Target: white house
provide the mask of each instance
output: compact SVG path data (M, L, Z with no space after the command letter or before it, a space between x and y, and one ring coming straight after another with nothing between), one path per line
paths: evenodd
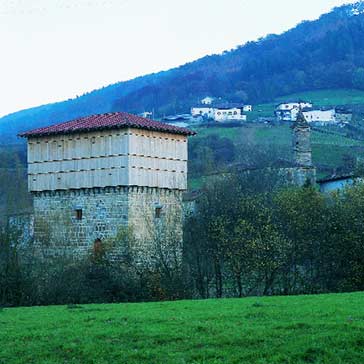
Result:
M218 122L231 121L245 121L247 120L247 116L243 114L243 107L221 106L220 107L216 107L214 111L214 120Z
M218 122L225 121L246 121L247 117L244 113L244 108L247 107L246 110L252 111L252 105L245 105L234 103L223 103L225 104L202 105L196 106L191 108L191 115L194 117L200 116L206 118L212 119Z
M204 106L200 105L202 106L192 107L191 110L191 115L195 117L198 116L200 116L208 118L213 118L214 116L214 108L209 106Z
M206 97L201 100L200 99L201 104L207 105L211 105L215 99L216 98L208 96Z
M311 103L303 101L298 101L296 102L289 102L279 103L281 104L277 105L276 110L288 110L297 109L301 108L301 109L314 106Z
M335 113L335 109L327 109L329 110L309 108L307 109L303 109L302 111L305 118L307 122L312 123L323 125L332 124L332 123L336 123Z
M302 109L307 108L312 108L312 103L302 101L298 101L296 102L288 102L280 103L280 104L276 106L275 112L276 116L279 121L295 121L300 108Z

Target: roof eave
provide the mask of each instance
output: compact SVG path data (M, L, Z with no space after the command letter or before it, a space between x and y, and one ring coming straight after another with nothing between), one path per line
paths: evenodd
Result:
M167 133L184 135L188 136L192 136L197 134L196 132L187 129L186 131L182 130L165 130L155 127L135 125L118 125L114 126L104 126L96 128L88 128L75 130L47 132L31 133L26 132L18 134L17 136L23 138L42 137L46 136L59 135L65 135L81 133L94 131L111 130L115 129L115 130L128 128L143 129L153 131L158 131Z

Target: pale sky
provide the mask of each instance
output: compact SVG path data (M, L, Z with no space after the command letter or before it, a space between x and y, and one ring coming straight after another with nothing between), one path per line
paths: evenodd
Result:
M67 99L109 84L180 65L208 54L218 53L270 33L280 33L291 28L301 21L315 19L332 8L353 1L341 0L0 0L0 116L22 109L47 103Z

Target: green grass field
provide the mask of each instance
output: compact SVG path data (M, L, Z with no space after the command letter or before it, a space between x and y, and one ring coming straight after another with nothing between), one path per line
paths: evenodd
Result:
M0 313L0 363L73 364L140 363L150 364L201 363L298 364L302 363L359 364L364 362L364 293L307 296L275 297L171 302L159 303L87 305L73 307L59 306L3 309Z

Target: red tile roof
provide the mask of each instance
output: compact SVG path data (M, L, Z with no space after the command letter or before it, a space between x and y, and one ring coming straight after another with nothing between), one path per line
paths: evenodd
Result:
M22 137L33 137L49 135L77 133L97 130L112 129L118 129L130 127L178 134L189 135L193 135L196 133L186 128L179 127L160 122L155 121L124 112L116 112L114 113L110 113L94 115L84 117L70 121L50 126L31 130L18 135Z

